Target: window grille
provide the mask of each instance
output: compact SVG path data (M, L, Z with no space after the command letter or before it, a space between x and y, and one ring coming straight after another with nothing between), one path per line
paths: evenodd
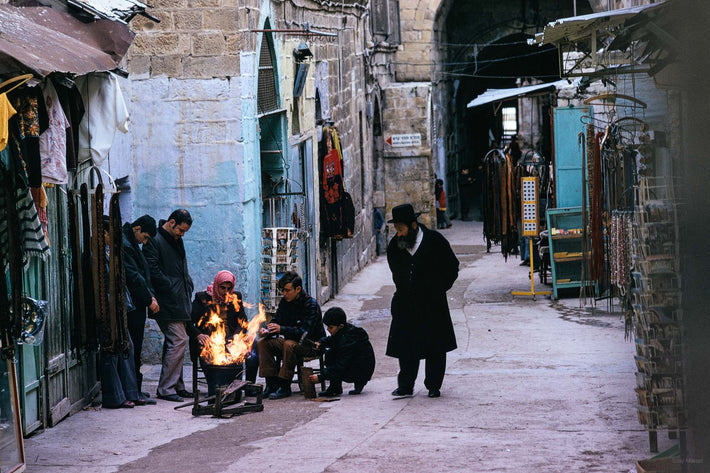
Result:
M272 52L269 39L266 34L262 41L259 63L258 90L257 100L258 104L258 113L261 114L267 113L278 109L278 101L276 85L276 78Z

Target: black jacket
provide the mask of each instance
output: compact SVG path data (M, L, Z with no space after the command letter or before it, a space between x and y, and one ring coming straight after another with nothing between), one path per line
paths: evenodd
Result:
M175 240L162 227L163 221L161 220L155 237L150 239L143 247L143 253L149 266L151 281L160 309L158 313L150 316L161 322L190 321L192 292L194 287L193 282L189 274L184 246L182 239Z
M327 349L325 359L325 366L321 375L326 379L332 379L365 383L371 379L375 366L375 355L367 333L364 329L347 323L337 332L331 336L322 338L319 342L321 351Z
M419 224L419 228L424 232L422 242L413 256L408 251L399 249L396 236L388 243L387 254L388 262L396 288L391 305L392 318L386 352L388 356L399 358L424 358L433 355L447 352L456 349L456 341L445 291L451 288L458 276L459 263L447 240L439 233Z
M191 318L191 323L187 324L187 330L188 334L191 338L195 338L200 334L211 335L211 329L206 326L207 319L204 317L208 312L214 298L205 291L195 293L195 297L192 303ZM245 326L248 321L244 308L241 304L242 296L241 292L235 291L240 304L239 311L235 310L232 304L226 305L226 338L230 339L235 333L247 331Z
M136 310L143 310L151 304L154 294L150 279L150 273L148 264L141 250L133 232L130 223L125 223L123 227L123 239L124 267L126 279L126 285L129 291L132 302Z
M315 342L325 336L325 331L322 322L322 316L320 307L314 298L302 292L299 297L289 303L283 297L280 301L275 314L271 321L281 326L281 334L286 339L300 342L303 337Z

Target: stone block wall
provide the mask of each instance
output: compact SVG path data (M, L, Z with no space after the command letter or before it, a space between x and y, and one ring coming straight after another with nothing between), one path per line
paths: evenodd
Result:
M397 82L422 81L431 81L432 63L432 37L435 17L440 1L436 0L423 2L419 0L400 0L400 13L401 45L395 55L395 76Z
M383 92L383 139L385 140L383 157L384 165L384 196L387 218L390 218L392 207L407 202L412 203L417 212L422 212L421 221L428 226L435 221L434 194L434 175L431 157L431 87L429 83L395 83L388 86ZM421 138L421 147L394 147L387 143L388 138L399 134L419 134Z

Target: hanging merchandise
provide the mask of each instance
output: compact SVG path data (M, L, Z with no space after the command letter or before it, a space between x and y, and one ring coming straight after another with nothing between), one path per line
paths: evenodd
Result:
M15 124L10 126L10 133L15 139L15 151L24 163L27 177L27 182L30 187L39 187L42 182L40 143L40 135L46 131L49 125L49 120L41 89L37 87L21 87L8 94L13 107L18 112L11 120Z
M51 78L53 85L64 114L70 126L66 131L66 166L69 171L75 171L78 166L79 128L85 112L81 95L75 83L71 80L64 76L52 75Z
M108 297L109 295L107 321L109 325L107 332L111 335L109 339L103 341L102 349L112 353L128 353L130 342L128 330L127 312L131 303L127 292L123 262L123 239L122 224L118 192L111 195L109 206L109 228L104 228L110 239L106 242L108 257Z
M516 223L518 216L518 201L514 184L514 175L512 159L497 148L487 153L483 160L483 211L484 231L488 252L493 244L500 244L502 253L505 259L518 247L518 231Z
M86 112L79 126L79 142L78 161L82 162L91 159L94 165L100 166L108 156L117 129L126 134L128 131L129 117L125 102L116 75L106 72L97 73L76 77L76 85L82 96Z
M323 132L324 147L322 183L322 198L324 211L322 215L323 228L327 236L335 239L352 238L354 233L354 207L351 196L346 192L344 183L343 160L338 133L334 127L324 127Z
M68 181L66 149L67 135L66 131L71 125L64 113L54 86L50 80L45 80L42 87L45 105L48 115L49 126L40 136L40 148L42 182L57 184L66 184Z

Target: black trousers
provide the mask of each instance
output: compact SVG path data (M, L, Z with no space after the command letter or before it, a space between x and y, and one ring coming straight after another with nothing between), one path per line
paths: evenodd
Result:
M146 321L146 308L144 308L131 311L127 313L128 326L128 330L134 346L134 363L136 380L139 393L142 392L142 384L143 376L140 370L142 364L141 360L143 340L144 338L144 329Z
M443 382L446 366L446 352L430 356L425 359L425 376L424 385L429 390L436 389L440 389ZM399 358L399 362L400 370L398 376L398 386L401 390L408 391L412 391L418 372L420 361L418 358L411 359Z

